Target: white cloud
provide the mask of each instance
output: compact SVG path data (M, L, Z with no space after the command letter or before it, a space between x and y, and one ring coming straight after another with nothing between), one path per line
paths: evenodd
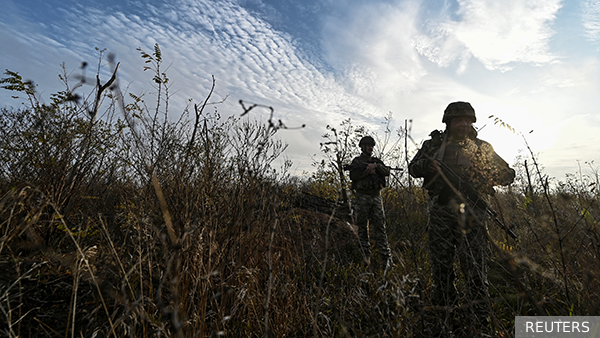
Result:
M293 102L310 110L320 112L319 118L326 120L331 113L336 118L343 112L359 118L359 113L378 110L364 100L352 98L337 82L335 78L321 71L305 59L287 34L274 30L269 24L254 16L234 2L221 1L218 7L210 1L189 1L185 0L143 13L106 12L100 9L78 7L64 13L67 25L54 27L58 33L70 38L63 42L84 60L93 59L93 47L97 46L117 54L117 60L122 62L121 76L125 83L133 81L132 90L147 88L148 82L139 79L149 79L151 75L141 72L143 64L135 47L151 52L155 41L161 45L165 61L173 63L169 70L169 75L181 101L208 92L210 75L215 75L217 82L217 96L231 95L234 102L241 98L279 107L282 112ZM174 12L178 12L177 21L172 21Z
M572 88L579 92L583 91L587 94L593 95L593 91L597 91L599 88L598 80L600 73L600 61L596 58L590 57L579 61L577 64L566 64L564 63L554 64L546 69L541 78L541 82L545 87L554 88L559 88L563 89L568 88Z
M412 37L416 34L415 22L419 13L419 7L414 1L406 1L400 4L376 3L365 3L354 7L346 12L332 14L326 19L327 23L324 32L323 44L329 64L339 71L347 82L346 90L385 107L386 102L380 102L388 95L394 95L411 90L415 84L425 73L418 56L413 47Z
M587 0L582 2L582 15L583 25L585 29L585 36L591 41L596 43L600 43L600 3L596 0Z
M552 62L557 58L549 52L548 42L555 32L550 27L560 7L561 0L508 0L504 1L488 0L459 0L459 21L449 19L431 27L429 32L422 34L416 38L416 45L420 53L441 66L446 66L455 60L462 61L458 71L464 70L466 62L472 57L476 58L488 69L492 70L497 69L505 71L511 68L511 63L522 62L538 64Z
M566 173L575 174L578 169L578 162L582 163L597 160L597 156L600 152L600 118L596 115L577 115L560 123L560 131L557 135L556 143L553 148L542 152L539 160L547 167L550 174L558 179L563 180Z

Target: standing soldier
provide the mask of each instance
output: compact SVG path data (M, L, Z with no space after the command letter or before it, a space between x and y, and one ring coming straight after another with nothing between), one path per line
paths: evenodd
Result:
M384 263L386 270L392 263L391 252L389 247L385 224L385 218L382 197L380 191L385 185L385 178L390 175L390 169L384 164L382 160L372 156L375 140L369 136L365 136L360 140L359 145L362 151L361 155L353 159L351 166L350 177L352 181L352 188L355 193L355 205L356 219L360 244L366 263L370 265L370 257L371 253L369 241L369 227L372 231L372 234L376 244L376 247Z
M430 199L429 208L428 243L433 282L432 304L449 308L457 306L458 297L454 284L455 279L454 262L457 253L465 281L466 293L475 317L485 324L489 319L485 304L488 299L487 260L489 256L489 246L487 240L487 214L476 206L456 194L462 188L449 186L440 169L441 164L448 168L478 192L479 198L488 199L494 192L493 186L508 185L514 181L515 173L501 157L497 155L490 144L477 138L477 133L472 124L476 122L476 116L473 107L467 102L454 102L449 104L444 113L442 122L446 124L445 132L434 131L430 134L431 139L424 142L421 148L409 164L409 174L416 178L424 178L423 186L428 192Z

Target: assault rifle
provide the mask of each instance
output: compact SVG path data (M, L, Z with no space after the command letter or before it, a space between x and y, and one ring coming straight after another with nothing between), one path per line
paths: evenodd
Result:
M519 237L499 219L496 211L483 199L479 195L476 189L470 184L457 175L448 165L441 161L437 161L442 172L452 186L464 195L464 196L470 203L488 214L494 221L498 225L511 237L520 245Z
M357 165L347 164L343 165L343 170L346 171L351 171L355 169L361 169L366 170L367 165L371 162L368 163L364 163ZM403 168L395 167L388 167L390 170L395 171L401 171L405 170ZM372 162L372 163L376 163L374 162Z
M365 171L367 167L368 164L372 163L376 163L377 162L373 162L369 161L370 162L363 163L358 165L346 164L343 166L343 170L345 171L360 170ZM383 187L387 187L388 183L387 179L376 174L372 174L371 173L370 178L374 183L377 186ZM403 168L397 168L389 167L385 166L388 168L392 171L403 171Z

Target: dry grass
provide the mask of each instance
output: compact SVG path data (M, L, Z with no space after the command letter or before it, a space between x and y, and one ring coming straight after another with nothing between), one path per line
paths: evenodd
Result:
M201 104L177 121L167 118L168 81L159 76L155 110L147 108L143 99L131 95L128 105L118 90L103 94L105 114L90 119L88 107L96 107L95 94L76 102L68 90L55 96L52 105L43 105L14 72L2 84L23 86L10 88L28 96L30 104L22 110L3 108L0 120L0 171L0 331L8 337L174 337L251 336L430 337L434 318L459 309L433 309L429 304L429 270L426 233L426 196L412 184L397 182L384 191L389 236L396 265L385 277L379 267L362 267L355 231L341 210L316 208L301 191L332 193L313 180L303 182L273 170L272 163L286 148L272 138L278 127L205 112ZM598 194L593 188L597 175L573 177L550 192L542 179L529 184L524 170L519 171L520 180L512 189L499 193L493 206L521 238L522 249L499 229L489 225L494 252L490 273L491 297L488 302L496 337L511 337L515 315L600 315L600 250ZM152 55L144 53L160 76L161 57L158 48Z

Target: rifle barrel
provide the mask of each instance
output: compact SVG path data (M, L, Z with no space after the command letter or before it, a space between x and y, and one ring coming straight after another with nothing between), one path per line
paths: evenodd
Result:
M346 171L350 171L354 169L363 167L364 165L365 164L356 166L349 164L347 164L343 166L343 170ZM404 169L405 168L395 167L388 167L390 170L395 171L403 171Z

